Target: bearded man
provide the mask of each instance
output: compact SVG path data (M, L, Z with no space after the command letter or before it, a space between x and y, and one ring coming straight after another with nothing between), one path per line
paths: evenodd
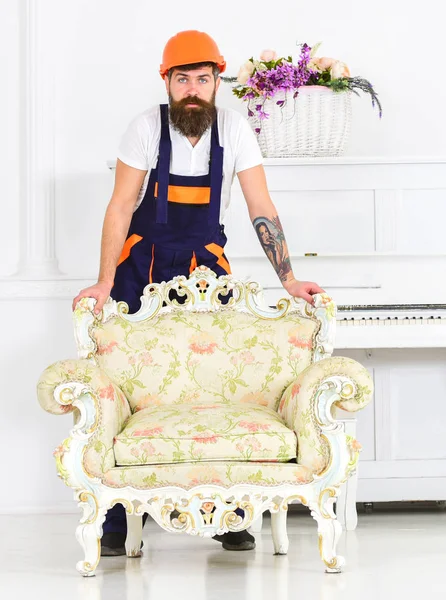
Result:
M82 296L96 298L95 312L99 313L109 296L118 301L126 301L130 313L140 309L140 298L146 285L169 280L178 275L188 276L199 265L206 265L219 276L231 273L224 249L227 240L222 222L230 200L230 191L234 176L238 176L254 227L272 223L267 244L260 240L266 251L273 246L283 259L278 271L277 259L271 262L288 294L313 302L312 294L324 291L314 283L295 280L292 270L285 239L278 215L267 189L261 153L254 134L246 120L236 111L216 107L215 98L221 82L219 77L226 65L214 40L206 33L195 31L182 31L169 40L164 50L160 74L164 80L169 102L146 110L131 122L119 145L114 190L105 215L102 236L100 271L97 283L79 293L73 302L73 309ZM118 503L107 514L101 542L101 556L124 555L127 530L125 509ZM255 548L255 540L246 530L214 537L228 550L249 550ZM273 253L266 253L271 260Z

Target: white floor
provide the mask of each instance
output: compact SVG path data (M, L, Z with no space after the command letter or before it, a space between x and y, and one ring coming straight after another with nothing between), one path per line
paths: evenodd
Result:
M269 520L265 520L262 534L257 534L257 549L251 552L226 552L216 541L166 533L150 520L144 531L145 552L141 559L128 559L124 557L102 559L95 578L82 578L75 569L75 564L82 556L74 535L77 519L75 515L43 516L0 516L0 599L5 600L21 600L29 597L35 600L150 600L154 599L235 600L287 599L316 600L385 600L446 599L446 511L434 509L430 511L376 513L360 516L358 530L343 535L338 548L348 561L344 572L339 575L326 575L318 553L316 526L311 517L299 512L289 514L290 550L288 556L273 556Z

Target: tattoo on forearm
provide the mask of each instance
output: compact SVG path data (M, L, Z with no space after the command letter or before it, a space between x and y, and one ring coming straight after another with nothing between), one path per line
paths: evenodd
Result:
M291 270L291 265L285 239L284 233L278 216L276 215L271 220L265 217L257 217L253 220L253 224L260 242L267 256L279 277L282 282L286 281Z

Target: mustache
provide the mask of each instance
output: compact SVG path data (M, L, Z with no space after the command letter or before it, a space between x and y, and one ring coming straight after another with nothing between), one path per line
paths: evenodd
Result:
M210 108L214 105L213 104L202 99L196 96L190 96L177 101L173 101L174 105L178 108L184 108L189 104L195 104L202 108Z

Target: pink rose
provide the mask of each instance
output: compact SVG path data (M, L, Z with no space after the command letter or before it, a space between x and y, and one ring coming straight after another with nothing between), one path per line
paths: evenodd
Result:
M340 61L335 61L335 62L331 67L330 72L332 79L337 79L343 77L348 77L350 76L350 72L346 64Z
M352 439L350 443L350 446L353 451L358 452L362 450L362 446L356 439Z
M119 344L115 341L111 341L110 343L102 345L98 344L98 348L97 353L99 355L109 354L112 353L114 347L118 345Z
M300 391L301 385L296 383L296 384L293 385L291 393L292 397L295 397Z
M322 57L320 58L319 59L319 66L322 70L326 70L331 68L337 61L336 59L328 57Z
M281 400L279 406L279 410L278 408L279 415L282 412L285 406L287 399L287 398L285 395Z
M193 437L192 439L198 443L206 444L211 443L217 443L218 439L216 435L214 435L207 433L203 433Z
M114 401L115 397L115 394L114 389L112 384L109 385L109 386L102 388L99 389L99 397L103 399L108 399L112 401Z
M155 453L155 448L151 442L147 441L140 445L143 451L144 452L150 456L154 455Z
M239 72L237 76L237 82L243 85L246 84L246 83L251 76L254 70L254 66L252 62L250 61L246 61L240 68Z
M244 364L250 364L254 362L254 358L253 354L249 351L245 351L241 353L240 356L241 359Z
M242 421L238 423L238 426L247 429L251 432L256 432L260 430L262 431L266 431L268 430L270 426L269 424L264 424L252 422Z
M350 77L350 72L346 64L340 61L333 58L327 57L320 57L318 58L312 58L309 63L309 68L316 71L321 72L325 71L330 70L330 74L332 79L336 79L342 77Z
M132 433L132 437L153 437L158 435L162 433L163 431L163 426L158 426L148 429L142 429L136 430Z
M277 59L277 54L274 50L269 49L263 50L260 56L260 60L266 62L268 62L273 61Z
M141 361L144 366L147 366L153 363L153 358L150 352L146 351L141 354Z

